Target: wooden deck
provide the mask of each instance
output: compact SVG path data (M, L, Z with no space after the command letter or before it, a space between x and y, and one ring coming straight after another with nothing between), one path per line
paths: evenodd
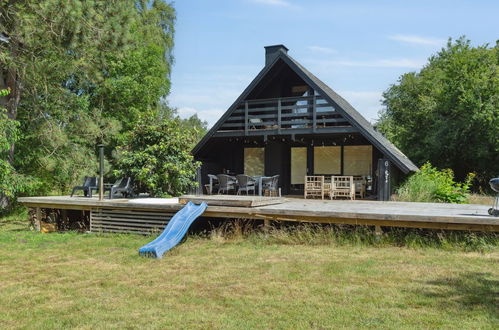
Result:
M127 231L127 222L136 221L146 223L153 221L159 226L165 222L164 216L161 220L155 220L154 215L168 214L170 216L190 200L197 202L206 201L209 205L202 217L223 218L240 218L282 221L294 221L362 225L460 230L491 231L499 231L499 218L488 215L488 205L420 203L365 201L345 201L335 200L331 201L298 199L294 198L272 198L247 196L183 196L179 199L166 199L150 198L105 200L101 201L95 198L59 196L50 197L31 197L19 198L20 202L27 206L38 210L43 209L79 210L90 211L91 225L95 220L102 221L113 218L109 214L121 213L119 225L116 231Z

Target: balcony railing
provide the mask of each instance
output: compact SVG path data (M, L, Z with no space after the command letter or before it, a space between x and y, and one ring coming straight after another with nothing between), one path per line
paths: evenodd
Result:
M250 100L244 101L239 104L236 109L231 115L223 124L218 131L222 135L228 135L222 133L242 133L244 130L244 135L253 135L260 133L264 134L273 133L281 133L292 134L295 129L301 132L315 132L330 128L348 128L352 126L344 119L327 100L320 96L307 96L305 97L293 97L266 99Z

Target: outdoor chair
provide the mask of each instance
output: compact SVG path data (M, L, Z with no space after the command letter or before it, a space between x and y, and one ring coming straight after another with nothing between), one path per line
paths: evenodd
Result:
M356 176L353 176L353 182L355 186L355 194L361 198L364 198L366 193L366 180L364 176L358 176L360 175Z
M230 191L235 191L236 189L236 178L232 176L224 174L218 174L217 176L219 184L218 190L218 194L223 193L230 193Z
M304 198L306 199L309 197L319 197L324 200L324 176L305 176L305 181Z
M212 195L214 191L218 191L218 189L219 185L217 176L212 174L208 174L209 182L209 184L206 184L205 187L206 190L208 195Z
M236 176L238 188L237 193L237 195L241 195L241 192L246 192L247 196L251 190L255 196L255 189L256 181L253 177L246 175L241 174L243 175L238 175Z
M259 127L263 124L263 122L261 118L249 118L248 122L249 122L250 127L248 128L253 129L259 129L263 127Z
M353 176L332 176L332 186L330 196L331 199L334 199L338 197L346 197L352 199L350 200L355 200L355 186L353 180Z
M75 186L72 191L71 196L72 198L76 191L81 190L83 191L85 197L92 197L92 192L93 190L98 191L98 182L96 177L89 177L85 176L83 185L81 186Z
M271 177L266 177L262 178L262 189L265 197L266 196L271 196L269 197L276 196L280 196L280 191L278 187L278 185L279 175L275 175Z
M109 190L109 199L112 199L116 194L121 193L122 197L126 198L129 197L134 197L133 185L133 181L132 178L128 177L124 177L117 180L111 187L103 189L106 190L104 191Z
M324 194L324 198L329 197L330 197L331 193L332 181L332 176L324 176L323 190Z

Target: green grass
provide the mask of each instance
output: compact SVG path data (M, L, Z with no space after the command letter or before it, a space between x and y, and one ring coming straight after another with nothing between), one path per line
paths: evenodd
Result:
M25 221L0 220L0 328L265 328L428 328L433 327L494 329L499 321L499 245L497 235L455 234L432 234L420 231L393 231L378 239L365 229L353 230L346 227L342 230L312 226L303 226L260 233L250 232L245 224L218 229L205 236L191 236L182 244L159 260L140 258L136 249L149 241L151 237L128 235L107 235L64 233L43 234L27 231Z

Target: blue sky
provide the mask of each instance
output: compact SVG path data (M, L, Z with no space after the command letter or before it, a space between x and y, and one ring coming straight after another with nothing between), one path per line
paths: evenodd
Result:
M346 99L370 121L374 121L381 106L381 94L404 73L419 70L430 56L442 48L450 36L454 39L464 35L476 45L488 43L493 45L499 37L499 1L442 1L438 0L390 1L260 0L178 0L173 4L177 11L177 17L171 94L167 98L171 106L176 107L183 118L196 113L212 126L264 66L264 45L284 44L290 49L288 53Z

